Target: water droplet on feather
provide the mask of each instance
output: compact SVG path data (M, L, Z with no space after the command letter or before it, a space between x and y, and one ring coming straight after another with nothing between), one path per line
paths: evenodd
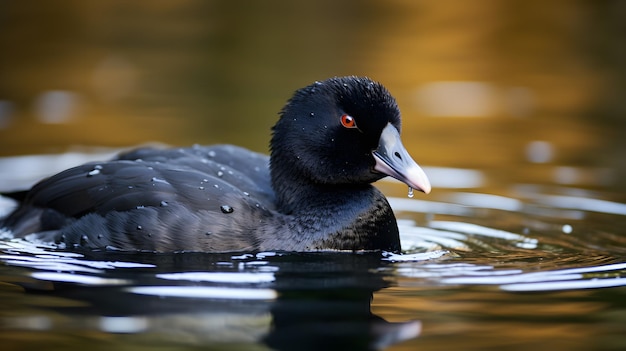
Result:
M227 214L230 213L231 213L235 210L230 206L226 205L222 205L220 208L223 213Z

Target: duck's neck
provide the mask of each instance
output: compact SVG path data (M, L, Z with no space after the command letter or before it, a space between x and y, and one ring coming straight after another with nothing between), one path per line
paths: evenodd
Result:
M292 229L304 235L311 235L312 248L319 249L360 250L377 250L400 251L400 245L397 224L392 211L384 195L377 189L370 184L356 184L328 185L314 184L303 182L300 175L287 172L277 174L274 169L272 176L272 184L276 192L277 206L278 211L295 219L292 223Z
M306 176L293 171L286 170L279 166L273 166L271 172L272 186L276 195L276 209L283 214L292 215L318 211L322 208L329 204L333 205L337 205L337 198L342 199L345 193L359 192L365 189L372 188L369 184L357 186L331 185L329 184L318 184L308 181Z

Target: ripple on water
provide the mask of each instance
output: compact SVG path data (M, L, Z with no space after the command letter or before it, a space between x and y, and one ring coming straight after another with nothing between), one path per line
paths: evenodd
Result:
M395 260L394 273L400 276L429 281L433 283L458 286L477 285L494 285L505 291L543 291L588 289L626 286L626 265L623 261L623 247L625 240L622 233L605 231L618 228L617 224L610 226L604 225L605 230L595 229L590 213L602 213L604 222L609 214L618 223L625 223L626 205L595 198L587 191L571 191L565 195L552 195L540 194L542 187L524 187L523 197L515 198L487 194L450 192L437 195L432 201L390 198L390 202L400 218L398 222L401 234L402 248L408 252L407 259L414 252L436 252L447 249L451 252L438 261ZM416 214L420 225L411 220L402 218ZM431 214L425 217L419 213ZM503 222L507 229L501 229ZM480 225L472 222L487 223Z
M273 273L250 273L238 272L234 273L228 272L185 272L181 273L157 274L156 277L162 279L180 281L200 281L222 283L265 283L274 281L275 277ZM266 264L268 262L260 262Z
M201 286L137 286L124 289L134 294L158 296L162 297L197 298L211 299L254 300L273 300L277 298L277 292L272 289L260 289L238 288L223 287Z
M499 285L502 290L513 291L539 291L585 289L608 287L626 286L626 263L614 264L577 268L525 273L512 271L502 272L493 271L486 275L480 276L465 276L441 279L441 282L445 284L478 285Z
M32 268L43 272L35 272L31 275L38 280L62 281L78 283L93 283L97 285L97 280L94 276L81 275L76 273L102 274L107 270L123 268L152 268L156 265L136 262L110 261L101 261L84 259L84 255L79 253L62 251L58 251L55 246L36 243L20 239L15 239L8 241L0 241L0 251L5 254L0 255L0 260L9 265Z

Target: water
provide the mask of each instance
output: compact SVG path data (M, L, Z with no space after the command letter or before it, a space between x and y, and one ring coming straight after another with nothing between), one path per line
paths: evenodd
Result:
M0 242L0 294L5 302L0 309L0 332L5 350L109 348L137 349L148 348L186 349L191 348L257 350L261 349L414 350L456 349L469 350L500 349L531 350L619 350L626 346L626 238L623 231L626 220L625 204L597 198L593 191L555 186L535 186L519 184L510 188L515 197L482 193L479 187L471 192L439 187L432 196L388 197L398 217L404 253L295 253L273 252L222 254L188 253L158 254L111 251L91 252L69 252L41 243L6 239ZM378 183L385 192L401 194L402 186L393 180ZM13 203L7 199L0 204L5 213ZM465 170L449 169L453 176Z

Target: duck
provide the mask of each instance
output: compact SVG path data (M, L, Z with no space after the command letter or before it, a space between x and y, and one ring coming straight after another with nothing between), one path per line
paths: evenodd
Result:
M401 247L397 222L388 200L372 183L389 176L406 184L409 188L429 193L432 187L423 169L413 160L401 141L401 115L395 99L383 85L367 77L347 76L318 81L295 91L280 112L278 120L272 129L269 156L232 145L195 146L183 148L158 148L144 147L121 153L108 161L88 163L68 169L43 180L24 192L17 207L0 222L0 228L13 237L50 243L61 249L145 251L157 252L326 251L377 251L400 252Z

